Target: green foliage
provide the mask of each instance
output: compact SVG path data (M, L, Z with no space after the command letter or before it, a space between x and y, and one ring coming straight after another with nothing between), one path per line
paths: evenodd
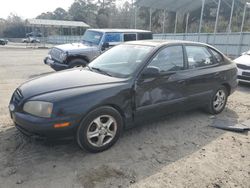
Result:
M65 20L82 21L88 24L93 28L134 28L135 24L135 7L131 4L137 0L128 0L124 2L123 0L75 0L67 11L59 7L52 12L48 12L38 15L37 18L44 19ZM155 33L168 32L174 32L176 13L174 12L166 12L165 21L164 20L164 10L152 9L152 26L151 30ZM0 36L13 37L17 37L24 36L24 21L16 15L11 14L7 20L0 20ZM218 0L214 0L205 6L203 19L202 32L213 32L215 23L217 8L217 4ZM229 30L228 26L231 9L232 0L222 0L217 29L218 32L225 32ZM243 14L244 6L248 0L235 0L235 6L232 23L231 32L237 32L240 30ZM136 24L138 29L150 29L150 12L149 8L143 7L137 8ZM198 32L201 9L199 8L191 12L190 12L188 28L188 32ZM177 32L185 32L187 14L179 11L178 18ZM246 23L245 21L244 31L250 31L250 10L248 9L246 16ZM70 34L71 32L65 28L62 32L62 34ZM120 7L117 6L116 2L120 2ZM73 31L73 33L78 33L77 31ZM121 6L121 1L124 4ZM162 27L164 22L164 28Z
M13 37L20 37L20 38L25 36L25 25L23 20L18 16L14 14L10 14L7 19L4 23L6 23L2 26L5 28L0 34L4 37L12 38Z
M68 12L62 8L58 7L60 8L54 9L56 10L52 12L42 13L41 15L37 16L37 19L46 19L61 20L72 20L72 16L68 14Z

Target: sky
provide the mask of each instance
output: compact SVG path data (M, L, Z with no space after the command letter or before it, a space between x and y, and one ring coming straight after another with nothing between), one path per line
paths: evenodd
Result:
M0 6L0 17L5 19L11 14L9 13L13 13L23 18L23 19L30 18L34 18L44 12L51 12L55 10L56 8L60 7L66 10L67 10L74 1L75 0L7 0L3 1ZM126 0L117 0L118 5L125 1ZM129 0L127 1L131 1L133 0Z
M16 14L24 19L29 18L34 18L40 14L44 12L53 11L57 8L60 7L66 10L67 10L74 1L75 0L6 0L1 2L0 9L0 18L2 18L6 19L10 13L12 13Z

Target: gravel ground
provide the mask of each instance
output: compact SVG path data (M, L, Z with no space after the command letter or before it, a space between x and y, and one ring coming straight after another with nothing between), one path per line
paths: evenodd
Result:
M218 188L223 187L250 187L250 137L248 133L238 133L223 131L209 126L219 120L233 124L250 119L250 85L240 85L237 90L229 99L228 104L224 112L216 116L211 116L201 111L197 110L174 114L155 121L145 123L125 132L118 142L110 150L96 154L91 154L80 150L74 141L69 141L48 143L31 140L21 135L15 128L9 116L7 106L13 91L20 84L28 79L51 72L53 70L41 62L49 50L33 49L19 49L4 47L0 47L0 156L0 187L30 187L34 188L47 187L60 188L67 187L82 187L86 188L97 187L103 188L118 187L198 187Z

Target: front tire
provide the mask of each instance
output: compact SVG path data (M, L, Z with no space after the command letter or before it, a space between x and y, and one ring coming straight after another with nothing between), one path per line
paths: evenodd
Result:
M88 114L86 118L81 122L80 126L77 131L77 135L76 136L78 144L81 148L93 153L100 152L101 152L110 148L118 139L123 129L123 121L121 116L119 112L113 108L108 106L106 107L101 107L96 109Z
M82 59L74 59L70 61L69 64L69 68L70 68L85 67L88 63L88 62Z
M214 115L217 114L221 113L224 109L226 105L229 93L228 95L228 93L227 89L223 86L222 86L214 92L211 97L208 105L207 110L209 113Z

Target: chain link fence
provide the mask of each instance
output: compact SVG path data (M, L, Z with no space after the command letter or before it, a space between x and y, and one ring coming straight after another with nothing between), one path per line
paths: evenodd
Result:
M200 42L205 43L212 45L230 57L236 57L240 55L242 53L246 51L250 50L250 32L246 32L244 33L215 33L217 34L209 33L204 33L200 34L196 33L190 33L184 34L186 33L168 34L154 34L154 39L169 40L183 40Z

